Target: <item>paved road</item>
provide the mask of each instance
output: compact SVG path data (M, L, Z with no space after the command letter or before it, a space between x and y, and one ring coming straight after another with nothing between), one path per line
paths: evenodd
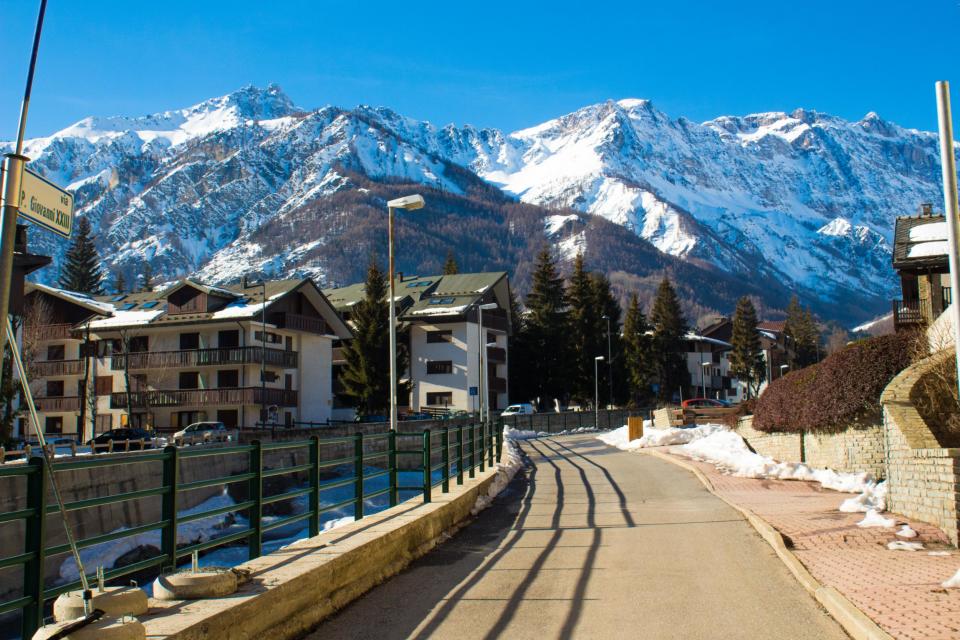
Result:
M799 585L766 544L737 512L705 490L690 473L652 457L618 451L586 436L531 440L522 445L530 463L491 508L453 538L321 625L309 638L313 640L432 638L456 639L641 638L753 638L828 639L848 637Z

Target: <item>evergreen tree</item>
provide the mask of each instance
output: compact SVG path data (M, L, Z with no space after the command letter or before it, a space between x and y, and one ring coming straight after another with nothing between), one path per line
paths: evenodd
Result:
M568 333L568 314L562 279L558 273L556 265L548 247L544 246L537 257L531 290L527 297L526 306L529 311L527 316L524 337L529 355L532 390L541 405L550 406L554 399L565 400L567 395L570 345Z
M73 243L66 253L59 280L60 287L67 290L94 295L103 294L102 283L103 276L100 266L100 259L91 236L91 226L89 220L85 217L79 217Z
M819 330L811 312L800 305L798 298L794 294L788 306L784 332L788 339L788 346L791 350L790 366L793 371L817 362L819 347Z
M688 329L675 291L666 275L658 288L651 312L650 320L653 327L652 354L657 381L659 385L659 398L663 401L670 401L674 393L678 392L684 385L690 384L683 349L685 335Z
M126 285L125 278L122 271L118 270L114 272L114 281L113 288L115 293L120 294L126 292Z
M509 396L513 402L527 402L536 397L536 387L532 384L531 365L531 353L528 347L527 325L524 311L514 291L511 288L510 295L511 321L511 333L508 339L508 347L509 357L508 362Z
M732 335L731 341L732 349L729 357L731 373L739 379L747 384L747 398L759 392L759 386L765 378L765 365L762 353L762 348L757 327L758 322L755 308L750 299L744 295L738 301L733 320Z
M622 353L623 349L620 333L620 322L622 311L619 303L612 293L609 279L602 273L592 272L590 276L592 300L592 307L594 311L594 335L596 340L595 355L602 355L605 359L597 369L598 380L597 385L601 406L610 403L620 403L625 400L627 393ZM609 341L607 333L609 328Z
M454 275L459 273L459 268L452 250L448 250L446 258L443 269L443 275Z
M570 378L567 385L572 399L582 405L593 402L594 394L594 356L605 355L607 349L598 352L597 319L599 315L590 276L584 267L584 258L582 253L578 253L575 259L569 285L566 293L569 306L569 339L571 346Z
M142 264L140 279L140 291L148 292L152 292L154 288L152 266L149 261L144 261Z
M648 402L652 394L650 386L653 374L653 368L651 348L652 336L647 334L651 328L639 304L637 295L633 293L630 298L623 326L624 362L625 377L628 384L630 401L633 406L640 406Z
M352 321L355 336L346 346L344 355L346 362L342 377L345 393L355 400L360 416L386 412L389 407L389 318L388 285L384 275L372 257L369 267L365 287L365 298L353 306ZM407 369L408 355L403 340L398 335L397 372L399 380ZM398 398L402 398L405 389L398 384Z

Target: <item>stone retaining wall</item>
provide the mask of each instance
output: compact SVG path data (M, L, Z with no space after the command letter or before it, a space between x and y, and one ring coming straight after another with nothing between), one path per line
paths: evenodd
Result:
M947 358L953 358L953 351L943 351L906 369L887 386L881 399L886 429L888 484L887 507L890 511L937 525L945 532L954 544L958 544L958 518L960 499L960 449L940 447L937 440L911 402L910 395L914 386L924 374Z

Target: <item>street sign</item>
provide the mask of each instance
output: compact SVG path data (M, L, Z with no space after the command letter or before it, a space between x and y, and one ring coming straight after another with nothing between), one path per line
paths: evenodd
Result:
M479 395L478 392L478 387L474 386L470 386L472 387L469 387L469 396L475 396Z
M24 167L21 185L21 199L18 210L19 215L47 229L65 237L70 237L72 232L73 218L74 198L72 194L28 169Z

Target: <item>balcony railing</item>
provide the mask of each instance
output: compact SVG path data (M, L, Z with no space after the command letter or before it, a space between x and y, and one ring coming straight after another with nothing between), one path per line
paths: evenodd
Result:
M71 375L79 375L82 371L82 361L78 359L76 360L65 360L41 361L32 363L30 373L35 377L49 377Z
M42 396L40 397L35 397L34 401L38 412L47 413L65 412L78 411L80 405L78 396L66 396L62 397L58 396Z
M333 364L342 364L346 362L345 349L344 347L334 347L332 350L332 360Z
M277 327L293 330L319 334L323 334L327 333L326 324L322 319L305 316L298 314L288 313L278 314L277 323Z
M506 362L506 350L502 348L496 347L488 347L487 355L489 363L502 363Z
M275 405L283 407L297 407L298 392L293 390L253 387L244 388L130 391L131 408L166 407L194 407L220 405ZM127 409L127 392L116 392L111 394L111 409Z
M271 348L264 349L258 346L244 346L229 348L212 348L189 350L120 353L113 353L111 360L111 369L115 371L125 370L127 358L130 370L175 368L205 366L214 366L238 364L259 364L265 355L265 363L269 366L276 366L284 368L296 368L298 364L298 352Z
M893 319L895 328L901 326L921 324L929 320L929 315L920 300L892 300L892 307Z
M41 341L47 341L71 339L74 337L72 330L73 325L68 323L60 324L45 324L34 327L29 330L34 340Z

